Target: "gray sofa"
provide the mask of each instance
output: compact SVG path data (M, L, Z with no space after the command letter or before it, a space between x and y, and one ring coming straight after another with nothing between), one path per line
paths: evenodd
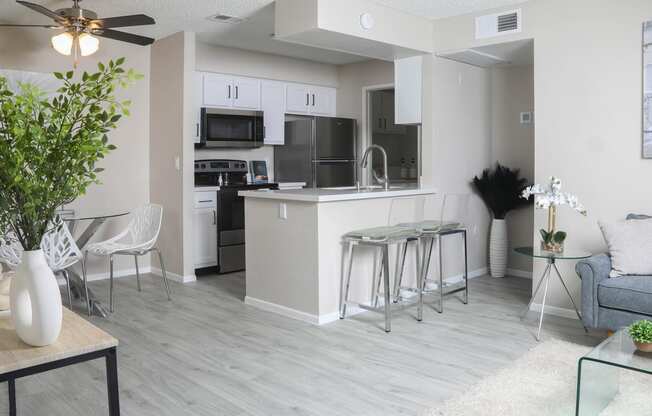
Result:
M606 254L600 254L578 262L576 266L576 271L581 279L582 318L585 325L589 328L616 330L637 320L644 319L652 320L652 276L626 276L614 278L608 278L612 267L610 257ZM646 219L651 217L644 215L631 214L626 218L629 220Z

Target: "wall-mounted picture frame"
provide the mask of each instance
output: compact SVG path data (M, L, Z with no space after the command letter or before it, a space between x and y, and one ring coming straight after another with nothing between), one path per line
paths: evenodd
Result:
M643 121L642 125L643 147L643 157L652 159L652 20L643 24L643 44L642 48L643 60Z

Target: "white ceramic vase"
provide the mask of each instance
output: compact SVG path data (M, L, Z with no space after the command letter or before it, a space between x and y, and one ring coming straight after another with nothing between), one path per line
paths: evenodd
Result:
M16 274L11 284L10 294L11 314L13 323L18 336L26 343L33 346L45 346L54 343L60 334L62 323L62 310L61 297L56 279L52 271L49 267L41 250L23 252L21 263L16 270Z
M492 277L504 277L506 273L508 254L508 240L506 223L504 219L493 219L491 225L489 248L489 257L490 273Z

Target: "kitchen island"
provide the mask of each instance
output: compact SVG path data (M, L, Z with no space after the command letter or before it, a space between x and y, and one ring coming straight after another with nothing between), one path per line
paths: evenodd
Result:
M246 260L246 303L267 310L315 324L324 324L338 319L338 312L342 263L345 247L342 241L343 235L352 230L387 225L391 203L396 198L434 195L436 191L431 188L365 188L361 189L345 188L257 191L242 191L238 193L245 198ZM350 300L366 303L370 298L373 263L373 250L362 247L357 247L350 293ZM407 261L405 273L406 279L413 274L414 265Z

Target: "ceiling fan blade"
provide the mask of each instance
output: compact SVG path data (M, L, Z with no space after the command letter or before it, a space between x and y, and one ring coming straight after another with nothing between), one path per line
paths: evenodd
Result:
M20 0L15 0L20 4L33 10L39 13L47 16L59 23L66 23L67 19L44 7L40 5Z
M121 16L98 19L93 20L89 23L94 27L101 28L109 28L124 27L135 26L150 25L155 24L155 20L147 15L141 14L137 14L135 15Z
M35 27L53 29L63 29L63 27L62 26L50 25L34 25L14 24L0 24L0 27Z
M151 38L124 32L107 29L93 29L91 34L98 36L139 45L144 46L152 44L155 40Z

